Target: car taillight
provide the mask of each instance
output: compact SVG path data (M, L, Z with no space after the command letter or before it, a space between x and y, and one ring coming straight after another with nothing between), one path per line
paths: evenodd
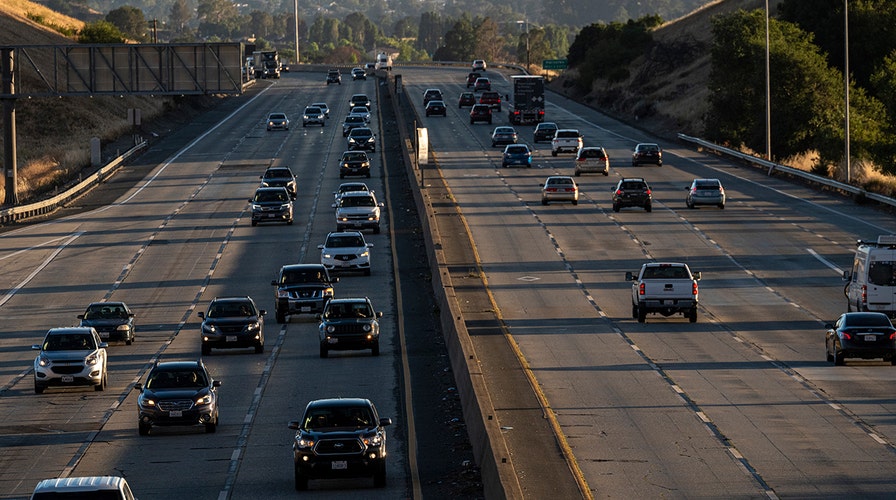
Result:
M622 195L623 193L624 192L620 189L617 189L615 193L617 195Z
M639 286L639 295L644 295L645 293L645 283L642 282Z
M696 296L697 294L698 296L698 285L696 281L692 283L692 295Z
M578 161L582 161L582 162L586 161L586 158L582 157L575 159Z
M645 194L650 195L651 195L651 191L650 189L646 189L645 192Z
M842 338L846 340L850 340L852 339L852 335L850 333L843 331L839 332L839 333Z
M896 331L892 331L888 336L888 339L891 340L896 340Z

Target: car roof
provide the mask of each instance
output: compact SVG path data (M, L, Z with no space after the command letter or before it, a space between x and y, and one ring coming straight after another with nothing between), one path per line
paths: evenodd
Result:
M343 194L343 198L360 197L374 197L373 193L370 191L348 191Z
M96 330L92 327L57 327L48 330L47 335L77 334L84 334L91 333Z
M285 117L286 116L285 113L279 112L273 112L275 113L270 113L269 117L277 117L281 116Z
M357 135L368 134L368 133L372 135L373 133L372 129L371 129L367 127L357 127L355 128L354 128L350 131L350 135Z
M277 187L271 186L262 186L264 187L260 187L256 188L256 193L260 192L273 191L287 191L286 187L281 186Z
M318 106L312 105L306 106L306 111L311 110L317 109L319 111L322 109Z
M327 398L325 399L321 399L310 401L306 407L306 411L313 408L322 407L343 407L364 406L368 406L372 404L369 399L357 398ZM334 301L339 299L330 299Z
M292 173L291 169L287 166L271 166L266 169L265 174L272 172L284 171L290 173L288 174L292 175Z
M290 265L285 265L281 267L281 270L290 270L305 269L312 270L310 269L319 270L326 270L325 266L321 264L294 264Z
M117 491L122 488L123 484L128 484L124 478L116 476L84 476L80 477L54 478L41 480L34 489L33 494L43 493L50 494L57 492L92 492L100 490L104 490Z
M434 100L430 100L427 104L427 106L433 104L433 103L438 104L443 104L444 106L444 102L442 100L436 99L432 99Z
M357 236L359 235L363 237L363 233L359 231L334 231L329 233L328 233L327 237L336 236Z
M559 128L556 123L552 122L542 122L537 125L536 128Z
M497 126L499 127L495 127L495 131L500 131L504 132L509 131L514 131L516 130L512 127L508 126Z
M546 181L558 180L563 179L572 181L573 179L572 177L568 176L549 176Z
M349 122L356 121L354 122L360 121L358 120L364 121L363 117L361 115L352 113L346 116L345 122Z
M310 104L310 106L324 107L328 107L326 103L322 102L318 102Z
M352 99L356 98L360 98L362 97L366 99L370 99L369 98L366 94L354 94L352 97Z
M151 370L169 370L173 371L201 367L205 367L202 362L195 360L184 360L180 361L159 361Z

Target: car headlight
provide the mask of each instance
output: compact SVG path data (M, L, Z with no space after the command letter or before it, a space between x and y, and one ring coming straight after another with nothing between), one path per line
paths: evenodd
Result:
M360 255L360 257L369 257L369 250L364 250Z
M331 325L326 326L326 330L328 333L332 333L336 330L335 326Z
M252 204L252 205L251 209L254 211L260 211L262 210L262 206L258 204Z
M88 355L85 359L85 364L88 366L93 366L99 363L100 359L97 353L92 353L94 354Z
M212 400L212 396L209 394L205 394L200 396L195 399L195 404L198 405L206 405L211 404Z
M211 325L203 324L201 329L205 332L212 333L212 334L216 332L216 330L217 330L215 325Z
M306 436L296 436L295 440L295 444L297 448L307 449L314 447L314 442L313 438Z
M269 182L265 180L262 180L261 182L261 186L264 187L270 187Z
M148 407L155 407L156 403L154 399L148 398L144 398L140 400L140 404L143 406Z
M270 121L268 122L268 126L273 126L274 124L274 122Z
M130 330L130 325L126 324L122 324L122 325L117 326L116 330L121 331L126 331Z
M287 210L290 208L290 204L289 203L285 203L281 205L280 209L283 210Z
M307 120L311 117L308 115L303 115L303 119L306 120Z
M259 323L260 322L250 322L247 326L247 330L252 331L258 330L260 326Z
M287 290L279 289L278 289L276 293L276 297L279 298L287 298L289 297L289 293Z
M356 142L354 138L350 137L349 137L348 141L350 144L354 144Z
M322 253L322 258L328 259L332 259L333 257L334 256L330 253Z
M383 437L379 434L376 434L372 436L365 437L363 441L364 441L365 445L373 447L378 447L382 445L383 441Z
M50 359L43 355L39 355L37 359L38 365L44 367L50 365L51 363Z
M332 297L334 295L334 291L333 288L327 288L323 291L323 295L326 296Z

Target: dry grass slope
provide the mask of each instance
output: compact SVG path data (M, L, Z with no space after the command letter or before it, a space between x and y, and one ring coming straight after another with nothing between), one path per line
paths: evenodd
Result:
M127 113L128 108L140 108L145 122L159 115L171 104L171 99L140 96L124 97L101 96L93 97L20 99L16 101L17 161L19 202L24 203L75 179L89 163L89 142L92 137L99 137L105 143L129 132ZM0 45L69 45L77 42L27 18L29 14L40 15L45 23L76 29L83 25L80 21L54 12L41 5L25 0L1 0L0 5ZM5 177L0 176L0 200L5 194ZM0 147L3 147L3 135L0 133ZM0 120L0 131L4 125Z

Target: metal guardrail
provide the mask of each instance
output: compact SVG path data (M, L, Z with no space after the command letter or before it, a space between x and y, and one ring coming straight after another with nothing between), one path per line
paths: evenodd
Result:
M818 184L872 200L896 208L896 199L884 196L877 193L872 193L855 186L843 183L794 168L772 162L697 138L688 136L684 134L677 134L678 138L683 141L692 143L711 150L746 161L753 164L768 168L769 176L775 169L809 181Z
M34 203L22 205L0 210L0 224L11 222L49 213L78 197L91 188L103 181L123 164L122 163L139 151L147 146L147 141L145 140L114 159L91 175L84 179L65 191L51 198Z

